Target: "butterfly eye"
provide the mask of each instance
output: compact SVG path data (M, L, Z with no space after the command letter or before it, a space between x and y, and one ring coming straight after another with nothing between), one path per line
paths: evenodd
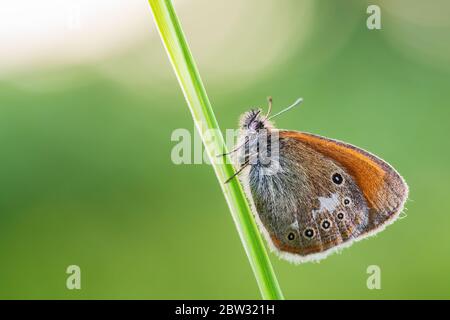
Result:
M351 203L351 199L347 197L345 197L343 201L343 203L345 206L349 206Z
M343 179L342 175L338 173L334 173L332 176L332 181L337 185L338 185L342 184L344 179Z
M328 220L326 219L321 222L321 226L323 230L328 230L331 226L331 222Z
M314 237L315 233L313 229L309 228L307 229L305 229L304 233L303 233L306 238L311 239Z
M344 212L339 212L337 215L337 217L339 220L343 220L345 216Z
M287 237L289 241L290 240L291 241L295 239L295 234L292 232L290 232Z

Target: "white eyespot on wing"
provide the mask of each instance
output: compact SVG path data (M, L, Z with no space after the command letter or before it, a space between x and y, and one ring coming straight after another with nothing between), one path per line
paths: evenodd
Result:
M290 227L294 229L299 230L299 224L297 219L296 221L291 224Z
M314 219L315 219L317 214L327 211L330 213L334 212L339 204L339 197L337 193L333 193L330 197L318 197L319 203L320 201L320 206L318 210L313 210L312 213Z

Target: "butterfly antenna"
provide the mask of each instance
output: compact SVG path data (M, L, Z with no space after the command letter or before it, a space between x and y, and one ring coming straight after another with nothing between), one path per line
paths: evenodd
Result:
M267 96L268 106L268 110L266 115L264 119L264 121L267 120L271 112L272 108L272 102L273 100L271 96L269 96L268 98Z
M300 104L303 100L303 98L298 98L293 104L282 110L274 115L273 114L270 118L266 119L269 120L284 113L288 111L294 107Z

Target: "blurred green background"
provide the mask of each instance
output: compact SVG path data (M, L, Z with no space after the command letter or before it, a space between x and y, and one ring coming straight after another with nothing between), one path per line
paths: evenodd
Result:
M182 127L194 132L191 117L157 34L147 2L131 1L132 10L126 11L122 1L111 14L121 29L118 33L106 23L95 29L88 22L107 15L106 1L82 2L73 26L45 43L44 36L57 27L44 29L37 43L27 48L28 37L15 38L0 55L0 298L47 299L135 298L140 299L259 299L259 291L212 168L207 165L174 165L170 160L172 131ZM174 1L222 130L235 127L240 114L253 106L266 106L266 96L273 95L276 111L302 95L305 105L277 119L278 127L306 131L346 141L364 148L389 161L405 178L411 189L405 217L377 236L361 242L318 263L294 265L270 256L287 299L404 298L450 298L450 206L447 202L450 190L450 124L450 4L444 0L437 4L420 1L370 1L382 8L382 30L368 30L366 25L368 1L226 1ZM81 266L82 290L66 290L66 267L73 264ZM382 290L367 290L367 266L376 265L381 267ZM96 14L86 18L83 14L96 3ZM114 39L102 47L104 39Z

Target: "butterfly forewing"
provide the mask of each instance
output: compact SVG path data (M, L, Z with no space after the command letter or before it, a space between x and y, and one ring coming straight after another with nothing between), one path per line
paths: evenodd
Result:
M364 196L368 204L370 211L367 232L373 231L393 219L395 219L402 209L408 196L408 187L403 179L392 166L378 157L364 150L347 143L303 132L281 130L279 134L282 139L291 138L311 148L317 152L336 162L339 166L343 168L353 177Z
M279 158L280 170L271 175L266 175L257 164L251 167L248 178L248 183L259 218L273 245L278 250L297 261L321 258L334 249L363 237L368 233L374 233L379 230L399 213L407 196L407 187L400 175L387 163L363 150L341 142L301 132L280 130Z

